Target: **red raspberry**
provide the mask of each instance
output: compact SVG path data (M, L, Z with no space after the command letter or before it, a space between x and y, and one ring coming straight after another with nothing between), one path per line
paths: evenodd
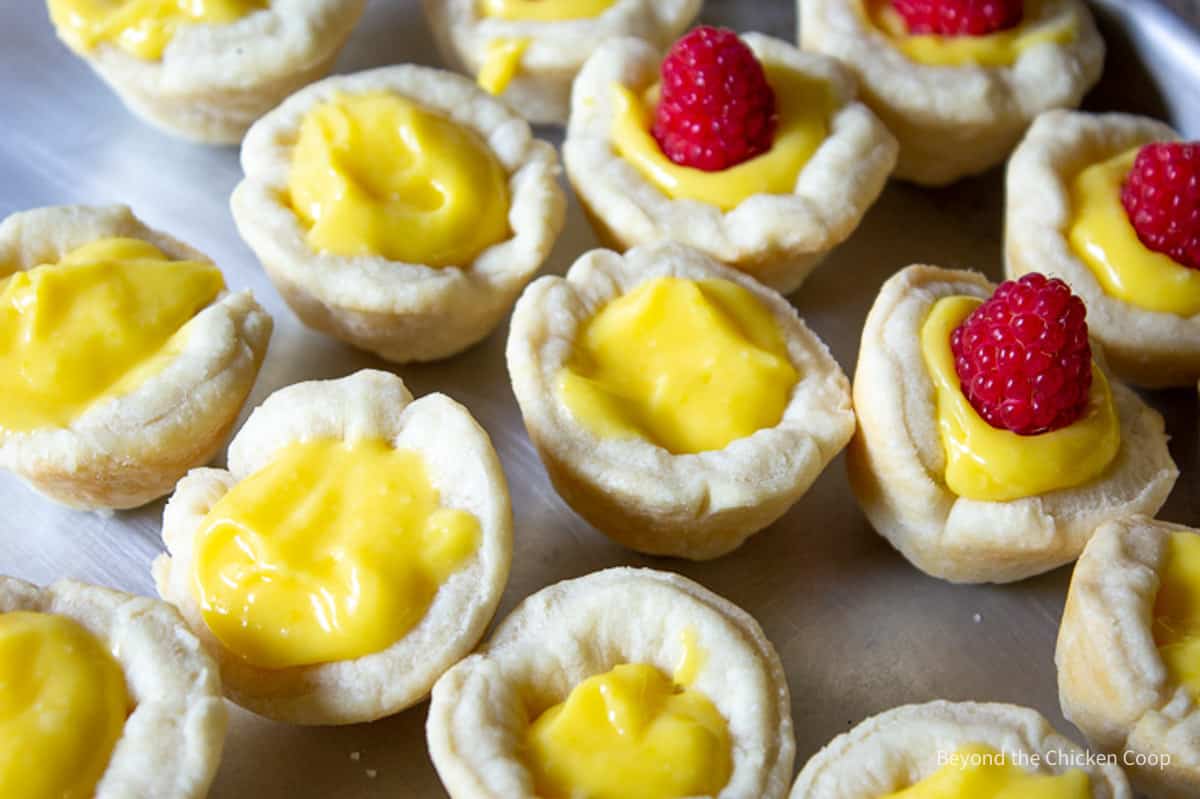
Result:
M1182 265L1194 269L1200 269L1200 142L1166 142L1142 146L1122 187L1121 200L1131 222L1143 244L1149 249L1166 255Z
M1017 26L1024 17L1024 0L892 0L893 7L905 20L909 32L914 35L931 34L946 36L957 36L961 35L980 36Z
M692 31L673 45L662 65L661 98L657 108L652 132L665 155L674 163L707 171L721 171L770 150L777 122L777 113L774 93L757 58L733 31L704 26Z
M951 345L962 390L976 411L993 427L1010 430L1021 435L1034 435L1066 427L1081 417L1087 408L1092 379L1090 345L1084 304L1062 281L1031 272L1016 281L1004 281L990 298L970 314L952 333Z

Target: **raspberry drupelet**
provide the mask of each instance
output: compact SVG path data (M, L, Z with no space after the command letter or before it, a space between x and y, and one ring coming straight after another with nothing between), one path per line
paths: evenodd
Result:
M771 149L778 118L774 93L756 56L733 31L705 26L692 31L673 45L662 65L661 97L656 110L652 133L663 152L674 163L706 171L718 171L737 165Z
M1164 142L1146 145L1138 152L1133 166L1122 187L1121 200L1130 220L1142 243L1150 250L1164 254L1187 268L1200 269L1200 142Z
M976 411L992 426L1022 435L1034 435L1068 427L1087 411L1092 380L1092 359L1084 304L1063 281L1032 272L1015 281L1004 281L987 301L974 310L952 334L951 345L962 390Z
M904 18L909 32L914 35L971 36L981 36L1014 27L1022 21L1024 14L1024 0L891 0L893 7Z

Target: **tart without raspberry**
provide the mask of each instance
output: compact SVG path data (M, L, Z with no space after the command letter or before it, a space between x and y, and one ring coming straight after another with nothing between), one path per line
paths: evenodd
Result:
M217 3L182 0L149 3L132 0L46 0L58 36L117 92L129 110L162 130L187 139L214 144L237 144L253 122L292 93L327 74L366 6L366 0L226 0Z
M1088 759L1087 752L1054 730L1048 721L1035 710L1009 704L938 701L898 707L867 719L829 743L804 766L790 794L791 799L907 799L921 797L1067 797L1074 799L1132 799L1129 784L1118 765Z
M912 265L885 283L866 321L853 389L859 428L847 454L853 491L874 527L916 566L929 574L957 582L1011 582L1073 561L1099 523L1128 514L1157 512L1179 475L1168 451L1161 417L1105 372L1096 344L1087 340L1086 313L1064 283L1038 275L996 288L978 274Z
M1102 343L1112 371L1130 382L1151 387L1194 384L1200 377L1200 224L1200 145L1179 142L1176 132L1157 120L1124 114L1091 114L1079 112L1049 112L1038 119L1013 156L1007 178L1006 259L1008 275L1016 277L1035 270L1063 277L1086 302L1093 336Z
M835 360L783 296L683 245L662 243L634 248L622 256L602 249L583 255L564 277L546 276L531 284L515 306L506 353L512 383L526 427L558 492L581 516L618 542L639 552L704 560L724 555L776 520L805 493L854 432L848 382Z
M603 244L619 250L664 239L687 244L785 293L794 291L832 248L848 237L880 193L894 164L896 144L882 124L855 96L854 80L836 60L803 52L782 41L753 33L740 36L726 30L699 28L675 44L665 58L642 41L615 39L599 47L576 79L571 118L563 151L568 175Z
M864 100L883 120L901 144L896 177L926 185L945 185L1002 163L1039 111L1075 107L1101 74L1105 47L1083 0L806 0L799 2L800 40L804 49L835 56L845 62L859 80Z
M447 62L467 74L478 77L481 84L498 95L529 121L538 124L565 124L570 110L572 83L583 64L603 40L626 36L640 39L661 50L689 26L700 11L702 0L424 0L424 8L438 48Z
M1164 799L1186 799L1200 794L1200 707L1196 704L1200 689L1195 678L1196 620L1193 611L1200 594L1196 566L1200 559L1200 531L1135 515L1110 522L1098 528L1082 554L1072 576L1055 653L1060 700L1064 716L1082 731L1093 748L1121 760L1139 792Z

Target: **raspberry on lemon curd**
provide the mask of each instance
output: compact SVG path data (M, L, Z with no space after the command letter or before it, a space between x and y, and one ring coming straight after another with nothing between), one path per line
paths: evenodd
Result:
M1075 107L1100 76L1105 48L1083 0L803 0L799 5L801 47L842 59L858 78L865 102L880 116L901 144L896 177L927 185L943 185L990 168L1004 160L1037 114L1046 109Z
M797 288L825 254L848 237L880 193L895 162L897 145L882 123L855 96L854 78L833 59L803 52L783 41L752 33L741 36L729 31L702 26L675 43L664 60L650 45L635 39L614 39L599 47L576 78L570 122L563 151L568 175L601 240L619 251L661 240L685 243L786 293Z
M1132 115L1053 112L1038 119L1014 155L1008 174L1006 249L1008 274L1013 277L1035 270L1059 275L1075 286L1089 307L1094 335L1102 342L1113 370L1128 381L1147 386L1191 385L1200 379L1200 143L1183 143L1165 123Z
M934 576L958 582L1007 582L1031 576L1075 560L1098 525L1132 513L1155 514L1169 493L1179 473L1168 452L1161 417L1130 390L1110 379L1090 340L1085 304L1063 281L1033 273L995 288L979 274L912 265L886 282L866 321L853 389L858 431L848 451L848 467L855 494L874 527L917 567Z

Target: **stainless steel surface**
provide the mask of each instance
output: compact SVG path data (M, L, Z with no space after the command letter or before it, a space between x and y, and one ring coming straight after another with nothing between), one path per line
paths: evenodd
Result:
M1000 700L1032 705L1073 734L1058 712L1052 651L1070 569L1006 587L958 587L920 575L870 530L850 494L840 458L787 516L728 557L704 565L646 558L627 553L588 527L556 497L524 432L506 377L502 328L470 352L443 364L398 370L416 394L442 390L468 405L495 440L510 482L516 519L515 560L501 615L527 594L549 583L621 563L679 570L743 606L759 620L786 663L793 699L798 767L828 740L864 717L899 704L934 698ZM55 40L41 3L3 0L0 17L0 215L46 204L119 202L215 258L234 288L249 287L276 318L276 334L249 406L281 387L303 379L335 377L382 363L303 328L282 302L233 228L226 201L240 174L236 150L204 148L172 140L132 118L95 76ZM828 343L846 370L853 370L862 322L880 283L902 265L919 260L1001 275L1001 183L998 172L936 192L892 184L859 230L794 298L802 314ZM444 796L423 745L424 704L387 721L345 728L307 729L274 724L236 710L213 798ZM66 575L153 595L148 563L160 550L161 503L109 517L60 510L5 473L0 478L0 572L43 583ZM1149 2L1109 0L1098 4L1112 48L1104 82L1090 102L1092 108L1119 108L1169 115L1192 138L1200 135L1200 44L1180 21ZM374 0L337 65L341 72L405 61L438 63L416 0ZM1162 516L1200 525L1196 392L1181 390L1147 395L1167 417L1174 455L1185 473ZM705 20L793 38L794 16L791 0L710 0ZM546 268L560 272L595 241L573 203L566 231Z

